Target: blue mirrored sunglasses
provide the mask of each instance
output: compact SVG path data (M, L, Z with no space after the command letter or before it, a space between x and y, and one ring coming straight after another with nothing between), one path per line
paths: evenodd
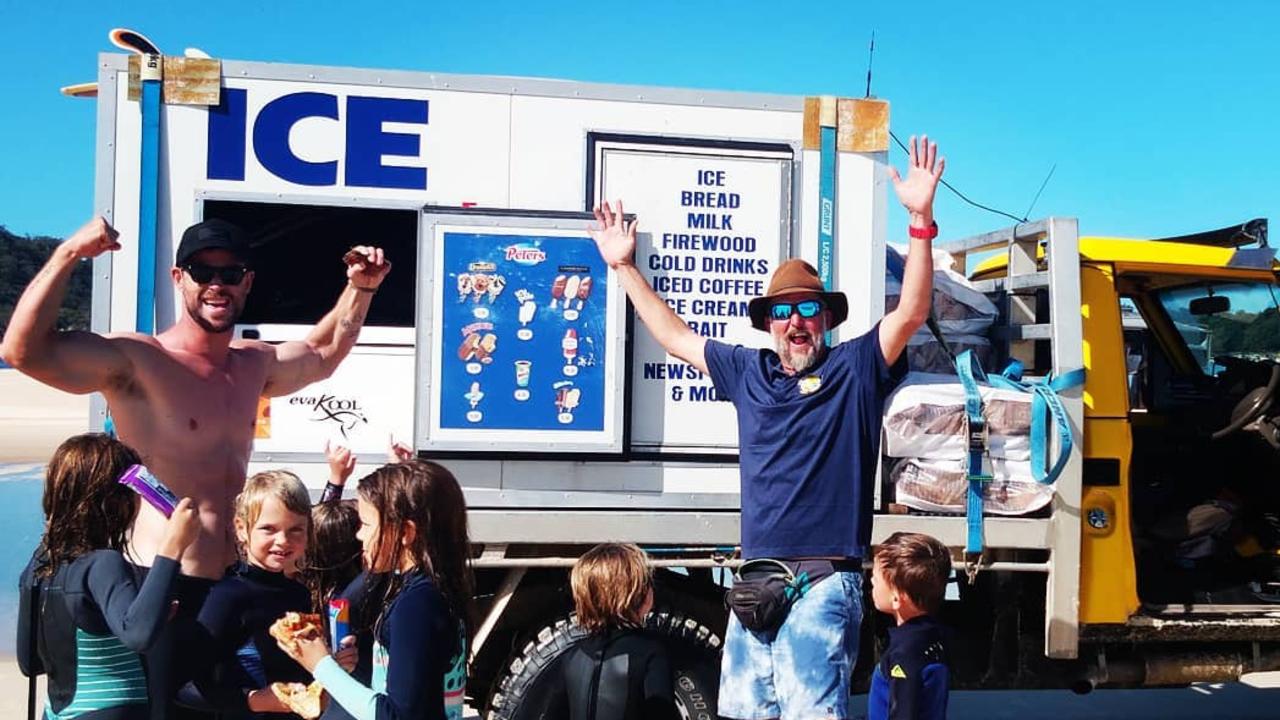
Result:
M819 300L806 300L798 303L782 302L773 303L770 308L770 315L773 320L788 320L794 312L799 314L801 318L812 318L818 315L825 307L823 302Z

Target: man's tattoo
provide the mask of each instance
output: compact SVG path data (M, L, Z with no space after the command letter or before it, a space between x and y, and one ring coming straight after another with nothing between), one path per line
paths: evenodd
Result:
M346 334L353 331L359 331L365 318L361 313L356 312L350 317L344 317L339 319L339 325Z

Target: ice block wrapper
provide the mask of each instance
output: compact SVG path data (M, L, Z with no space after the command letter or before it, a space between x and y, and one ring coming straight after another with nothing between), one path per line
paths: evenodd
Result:
M142 465L136 464L129 467L119 479L120 483L128 487L134 491L155 508L167 517L171 516L179 501L176 495Z
M339 649L342 639L350 634L350 614L349 601L343 597L330 600L328 607L331 635L331 648L335 651Z

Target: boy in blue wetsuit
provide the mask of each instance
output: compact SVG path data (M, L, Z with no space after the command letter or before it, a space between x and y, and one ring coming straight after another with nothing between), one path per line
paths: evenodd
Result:
M876 609L894 617L897 626L889 630L889 643L873 674L868 704L868 720L940 720L946 717L949 677L946 646L948 631L933 616L940 608L951 571L951 561L948 549L934 538L922 534L896 532L875 550L872 578L872 596Z

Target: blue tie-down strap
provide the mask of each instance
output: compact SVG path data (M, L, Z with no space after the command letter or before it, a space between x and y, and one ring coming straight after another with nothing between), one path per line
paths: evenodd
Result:
M993 480L991 476L983 474L983 458L987 451L987 429L982 410L983 406L978 384L979 380L986 381L985 374L971 351L967 350L957 356L956 367L965 395L965 406L968 436L968 454L966 518L967 528L966 553L980 554L983 546L983 501L985 486Z
M987 431L978 384L982 382L989 385L1032 394L1032 418L1030 443L1031 470L1038 483L1051 484L1056 481L1070 456L1073 441L1069 418L1057 393L1084 384L1085 374L1084 369L1076 369L1055 377L1051 375L1044 380L1022 381L1022 364L1015 361L1000 375L987 377L970 350L957 356L956 369L965 393L965 405L968 424L968 490L966 508L967 531L966 553L980 554L983 547L983 499L985 487L993 478L982 473L982 460L987 451ZM1048 431L1045 421L1046 412L1052 420L1059 439L1058 452L1050 467L1046 470Z

